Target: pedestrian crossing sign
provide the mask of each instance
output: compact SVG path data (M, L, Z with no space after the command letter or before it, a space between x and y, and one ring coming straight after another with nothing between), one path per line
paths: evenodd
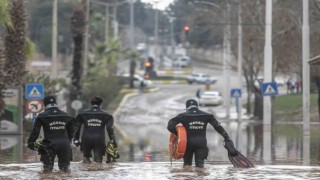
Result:
M261 88L263 96L274 96L278 95L278 91L276 82L271 82L269 83L263 83L261 86Z
M43 99L44 97L44 85L42 84L26 84L25 89L25 95L26 99Z
M241 89L231 89L231 97L236 98L240 98L241 96Z

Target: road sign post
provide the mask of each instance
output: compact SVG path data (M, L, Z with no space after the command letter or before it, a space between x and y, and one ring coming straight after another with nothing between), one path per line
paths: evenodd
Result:
M261 85L261 89L263 96L274 96L278 95L278 91L277 84L276 82L266 82L268 83L264 83Z
M236 111L238 115L238 119L240 122L241 118L240 112L241 104L239 104L239 98L241 98L242 94L241 89L231 89L231 97L234 98L235 98L236 102Z
M83 104L80 100L74 100L73 102L72 100L71 106L76 112L74 113L78 114L78 111L82 108Z
M32 125L34 125L37 114L38 113L39 113L44 109L44 105L42 100L37 99L27 100L25 107L26 105L26 110L31 113L32 113Z
M25 89L25 95L26 99L43 99L44 97L44 86L43 84L39 84L34 83L30 84L26 84Z

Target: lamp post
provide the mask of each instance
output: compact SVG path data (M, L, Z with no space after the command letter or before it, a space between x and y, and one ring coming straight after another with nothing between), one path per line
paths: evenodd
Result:
M90 24L89 26L90 12L90 0L86 0L86 19L85 34L84 49L83 64L84 62L83 67L83 75L86 76L87 72L88 64L88 60L89 44L89 28Z
M242 89L242 54L242 13L241 0L239 0L238 9L238 71L239 85L239 89ZM238 100L238 108L237 106L238 112L238 120L240 123L242 116L242 107L241 109L242 101L242 95Z
M135 43L134 40L134 3L133 5L134 1L135 0L130 0L130 47L132 51L134 48Z
M271 82L272 80L272 4L273 0L266 0L266 16L265 23L266 21L265 30L265 39L264 58L264 82ZM265 161L270 161L271 159L271 97L268 96L264 96L263 101L263 132L264 130L263 149L264 154L263 156Z
M303 160L304 160L303 164L305 165L309 165L310 157L310 67L308 62L310 57L310 45L309 14L309 1L307 0L303 0L303 16L302 37L302 58L303 78L303 82L302 80L303 86L303 130L304 140L308 140L309 138L309 142L304 142L303 151Z
M174 22L175 18L170 16L169 15L170 27L170 36L171 52L171 58L173 58L175 49L174 36Z
M53 16L52 25L52 78L57 78L58 72L58 67L57 50L57 2L58 4L57 0L53 0L53 11L52 18Z

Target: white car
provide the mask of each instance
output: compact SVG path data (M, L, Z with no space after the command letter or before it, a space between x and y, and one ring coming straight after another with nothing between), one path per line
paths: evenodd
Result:
M217 79L207 74L201 73L194 73L190 75L187 79L188 83L191 84L195 82L197 83L208 84L212 84L216 83Z
M174 68L175 67L190 67L191 65L191 58L187 56L182 56L172 62Z
M141 76L137 74L135 74L133 78L133 82L134 88L139 88L141 84L142 80L144 83L145 87L151 87L153 86L153 82L150 80L145 79ZM123 74L122 77L129 78L129 74Z
M199 104L200 106L211 105L221 105L223 101L222 100L222 96L220 92L216 91L204 91L200 96L199 100Z

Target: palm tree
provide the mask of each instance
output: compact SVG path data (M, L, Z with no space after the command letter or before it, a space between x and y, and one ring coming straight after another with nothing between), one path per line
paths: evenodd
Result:
M11 27L11 23L8 11L8 4L7 0L0 0L0 115L4 108L5 104L3 98L2 90L5 88L5 78L4 80L5 74L4 68L5 66L5 53L3 44L3 40L1 34L1 27L4 25Z
M85 28L86 23L85 20L85 12L83 6L79 5L74 11L71 18L71 29L73 36L74 44L73 65L73 69L71 73L72 74L71 81L72 84L70 88L70 102L76 99L80 98L81 90L81 86L80 82L82 74L82 62L83 56L82 58L83 50L83 44Z
M9 11L12 23L12 28L7 25L7 34L5 37L5 42L6 60L5 65L6 75L5 79L6 85L18 86L22 86L25 82L26 72L26 43L27 38L26 37L27 32L26 31L26 23L25 0L11 0L11 7Z

